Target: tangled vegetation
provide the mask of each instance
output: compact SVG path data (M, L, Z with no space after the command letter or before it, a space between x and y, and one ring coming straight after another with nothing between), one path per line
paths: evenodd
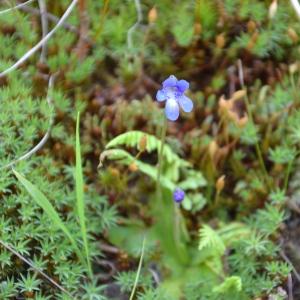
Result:
M0 3L0 290L0 299L167 300L203 300L298 299L300 276L297 271L300 267L298 233L299 200L300 100L298 93L300 82L299 70L300 22L293 6L288 1L256 0L159 0L100 0L39 0L21 1L9 0Z

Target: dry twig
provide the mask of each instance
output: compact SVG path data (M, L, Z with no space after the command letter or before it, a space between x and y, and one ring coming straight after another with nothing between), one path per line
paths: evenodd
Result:
M23 3L17 4L16 6L0 11L0 15L7 13L13 10L20 9L25 6L29 4L34 1L36 0L29 0Z
M42 38L44 39L48 32L48 20L46 16L47 12L47 8L46 5L45 0L38 0L40 11L41 20L42 30ZM40 58L41 62L45 62L46 61L47 51L47 43L43 44Z
M33 263L24 257L15 250L14 251L13 247L4 242L5 241L0 240L0 244L9 251L11 252L15 255L21 260L28 265L43 277L51 283L60 290L66 294L72 298L70 299L75 299L68 291L61 286L55 281L46 274L41 270L34 266Z
M137 20L135 24L128 30L127 37L127 44L129 49L131 50L133 46L132 37L132 35L133 33L143 20L142 11L140 0L135 0L135 4L137 13Z
M27 52L15 63L10 67L1 73L0 72L0 77L2 77L6 75L12 71L16 69L22 64L29 58L45 44L61 26L68 17L77 3L79 1L77 0L73 0L59 21L51 31L32 48Z

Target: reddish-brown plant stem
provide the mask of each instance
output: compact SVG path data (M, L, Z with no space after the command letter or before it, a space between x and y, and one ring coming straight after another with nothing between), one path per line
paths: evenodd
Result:
M75 53L79 60L83 61L86 57L90 48L90 44L88 43L87 38L89 34L89 24L90 24L87 11L87 4L88 0L79 0L78 4L79 16L79 23L80 21L79 30L79 39L77 44L75 48Z

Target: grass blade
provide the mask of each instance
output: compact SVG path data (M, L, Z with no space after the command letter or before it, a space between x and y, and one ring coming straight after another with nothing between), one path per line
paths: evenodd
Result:
M12 170L19 181L25 188L35 201L44 211L52 221L55 226L63 231L66 237L68 238L72 245L79 259L86 265L86 262L83 257L81 252L78 247L76 242L72 235L65 225L52 205L45 195L34 185L15 170Z
M145 243L146 239L144 236L141 252L141 255L136 276L134 284L129 300L133 300L138 283L139 278L140 274L143 261L145 247Z
M84 246L87 264L90 277L92 278L92 270L90 262L89 248L87 234L85 215L84 191L83 180L82 168L81 153L80 144L79 127L80 119L80 115L78 112L77 116L76 129L76 170L75 175L76 189L77 211L81 230L81 234Z

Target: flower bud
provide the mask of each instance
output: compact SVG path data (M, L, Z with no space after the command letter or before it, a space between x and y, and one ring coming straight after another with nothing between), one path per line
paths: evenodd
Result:
M216 37L216 40L215 40L217 48L222 49L225 45L226 42L224 33L220 33L222 34L218 34Z
M195 23L194 27L194 31L195 35L200 35L202 32L202 25L199 23Z
M138 169L138 167L136 163L134 162L132 162L129 166L129 170L132 172L136 172Z
M241 118L238 118L237 122L236 120L236 124L239 128L243 128L248 122L248 117L249 116L245 115Z
M226 112L227 113L231 108L232 110L232 101L228 100L226 100L224 96L220 96L222 97L220 98L218 103L220 111L222 112Z
M116 177L119 177L120 175L120 173L118 169L112 167L110 168L109 169L110 174Z
M247 24L247 28L249 33L253 33L257 28L257 27L256 23L252 20L250 20Z
M293 28L289 27L287 33L290 39L295 43L297 43L299 39L299 37L295 30Z
M211 141L208 147L208 151L211 159L213 159L219 148L218 143L217 145L216 141L212 140L214 141Z
M146 150L147 146L147 136L145 135L143 135L140 140L139 143L139 149L142 153L143 152Z
M232 96L232 99L233 101L238 100L242 98L246 95L246 91L244 90L239 90L235 92L234 92Z
M155 23L158 13L157 15L157 10L154 6L153 8L151 8L148 14L148 20L149 24Z
M270 6L269 7L269 18L270 20L274 18L276 14L278 7L277 0L273 0Z
M184 200L185 194L185 193L182 189L178 188L176 188L173 194L173 198L176 203L180 203Z
M298 70L298 64L296 63L292 63L294 64L289 65L289 70L290 74L293 74L297 72Z
M221 175L223 176L219 177L216 183L216 189L218 194L224 189L225 183L225 175Z

